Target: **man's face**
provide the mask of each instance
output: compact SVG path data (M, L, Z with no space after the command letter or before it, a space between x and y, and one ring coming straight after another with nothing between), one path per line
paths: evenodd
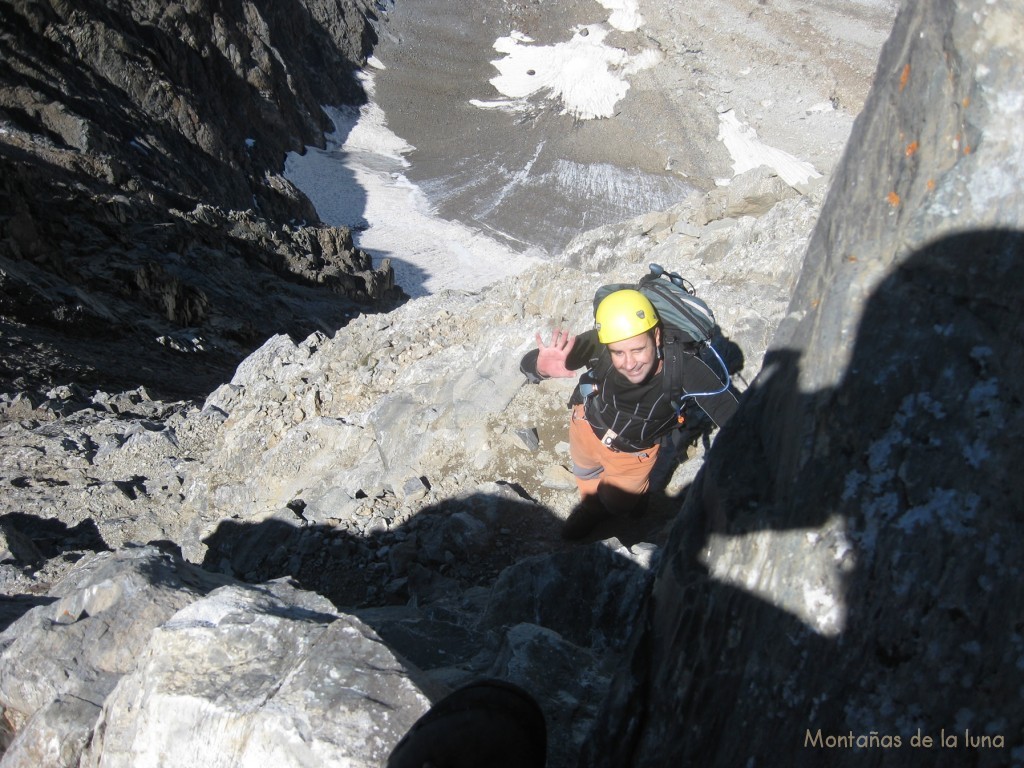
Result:
M641 384L656 372L659 361L657 354L657 346L660 340L660 328L656 328L653 334L648 332L617 342L612 342L607 345L614 368L633 384Z

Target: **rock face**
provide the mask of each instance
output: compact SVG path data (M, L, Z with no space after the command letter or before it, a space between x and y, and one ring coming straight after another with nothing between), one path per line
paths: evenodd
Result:
M307 721L295 714L290 730L269 715L279 704L253 705L267 690L247 687L210 704L207 682L218 659L210 658L229 622L193 628L197 653L184 660L167 650L184 641L174 617L222 588L236 609L234 642L247 643L244 625L260 637L278 637L274 617L297 610L252 597L265 588L285 602L279 580L288 580L287 606L328 598L339 622L365 625L371 662L378 637L401 661L403 673L426 696L403 703L414 720L441 691L488 676L509 680L535 693L551 734L549 765L574 763L638 616L667 523L701 464L702 443L683 464L666 463L648 517L625 525L611 524L586 545L562 543L557 530L576 500L565 443L567 382L524 388L517 360L555 317L585 328L593 291L603 280L635 280L650 259L681 266L719 313L723 331L745 354L744 378L753 379L770 336L786 309L821 197L788 197L756 219L741 215L762 185L739 183L735 188L688 200L674 209L581 236L566 253L566 265L549 264L474 295L451 292L412 301L390 314L358 316L331 338L316 332L300 342L275 335L241 364L232 378L200 404L160 402L143 389L114 394L56 387L45 402L10 396L0 406L6 423L0 428L0 525L7 551L0 569L11 624L0 638L0 701L15 732L7 760L27 765L62 727L67 754L53 763L72 765L84 755L99 766L163 739L154 721L135 721L152 706L166 722L203 730L202 712L225 724L225 750L247 729L274 729L277 745L303 738ZM82 661L73 674L51 664L44 679L24 677L33 628L52 625L54 603L77 590L91 564L116 556L103 580L118 584L134 571L123 554L151 544L185 556L176 573L202 573L202 582L161 613L131 627L140 667L93 668L94 660L76 653L92 620L53 628L42 647L54 658ZM52 680L103 680L89 689L91 706L71 705ZM129 589L105 589L108 619L130 609ZM347 719L329 719L311 743L339 743ZM298 649L265 675L280 680L304 662ZM120 622L104 636L117 644L130 631ZM303 632L323 633L322 616L300 624ZM157 592L175 581L152 576ZM380 765L358 753L352 765ZM40 688L31 698L3 694Z
M428 701L406 674L405 667L368 627L354 618L339 616L328 600L277 581L254 587L232 583L150 547L97 554L82 561L52 595L57 600L26 613L0 640L3 650L0 673L8 721L18 732L4 754L4 766L123 765L307 765L311 762L379 766ZM22 723L17 712L34 713Z
M943 2L905 6L883 51L874 87L854 131L818 223L787 319L737 417L718 438L673 530L650 595L645 620L579 766L741 765L1011 765L1024 760L1020 621L1022 538L1020 459L1024 212L1019 191L1024 164L1016 116L1024 99L1018 64L1023 51L1019 34L1024 13L1006 5Z
M71 384L0 396L0 701L5 765L379 765L405 729L439 696L468 681L497 676L534 693L548 722L550 765L1011 764L1022 760L1019 481L1013 471L1020 435L1021 150L1017 132L1021 13L979 2L907 5L884 52L877 81L833 180L798 194L762 168L661 211L582 234L555 260L474 294L452 291L409 302L387 314L362 313L332 332L273 333L202 401L171 401L137 382L123 392ZM565 444L567 381L525 387L517 365L538 330L590 325L591 295L601 283L635 280L652 260L682 271L714 309L726 338L742 353L742 410L724 431L660 465L647 517L608 524L583 545L561 542L557 529L576 501ZM243 208L227 179L180 182L215 201L184 208L181 237L206 233L230 253L234 226L265 231L267 242L344 250L344 234L317 226L284 229ZM169 263L140 272L168 308L195 319L207 305ZM253 58L278 73L279 59L255 45ZM246 29L274 11L243 6ZM168 348L197 344L185 334L166 333ZM293 268L310 282L322 274L304 261ZM191 7L172 6L166 18L191 19ZM936 743L942 731L959 739L956 749ZM294 285L274 274L276 296ZM918 728L933 747L911 744Z
M110 388L146 385L177 396L210 390L247 353L275 331L305 335L315 328L334 329L352 315L355 304L397 298L387 263L374 270L368 256L354 248L349 231L324 227L307 199L282 177L285 153L322 142L330 123L320 106L360 102L364 97L353 75L373 41L365 4L314 0L282 3L105 3L4 2L3 63L0 67L0 157L0 320L2 328L0 387L27 390L72 380Z

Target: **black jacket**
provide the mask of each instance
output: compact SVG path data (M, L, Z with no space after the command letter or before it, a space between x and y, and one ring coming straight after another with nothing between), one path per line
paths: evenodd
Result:
M692 411L687 417L686 408L694 400L718 426L722 426L737 408L735 395L723 386L722 380L705 360L698 345L673 342L668 334L663 335L670 340L660 349L664 356L662 369L643 384L632 384L613 367L608 349L597 340L597 331L591 330L579 335L566 361L566 367L573 371L587 366L570 400L570 404L585 403L585 413L597 436L613 448L624 451L641 451L652 447L665 435L694 417ZM534 383L544 378L536 372L538 350L533 350L522 359L521 370Z

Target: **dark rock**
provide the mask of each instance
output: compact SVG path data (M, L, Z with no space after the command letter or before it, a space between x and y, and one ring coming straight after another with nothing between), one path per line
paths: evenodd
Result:
M321 105L359 104L365 97L352 73L363 64L373 40L370 5L361 1L292 0L257 4L121 2L103 4L26 2L6 7L0 73L0 329L0 389L44 389L71 381L113 390L149 386L161 394L193 397L209 392L250 351L277 331L304 337L316 329L333 332L355 313L401 300L389 262L373 267L368 255L354 247L349 232L321 224L310 202L282 176L285 154L322 143L330 122ZM174 342L184 329L203 338L201 343Z
M618 554L601 542L556 554L528 558L504 569L494 584L488 604L481 617L481 627L493 630L519 623L531 623L550 629L580 647L601 650L623 648L640 607L650 574L631 560Z

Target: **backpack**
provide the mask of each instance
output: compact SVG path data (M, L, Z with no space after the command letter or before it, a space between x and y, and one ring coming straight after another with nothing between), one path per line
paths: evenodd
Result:
M635 284L611 284L600 287L594 296L594 310L609 293L624 289L637 289L651 300L662 326L662 346L666 368L666 386L681 422L688 400L696 401L718 425L730 416L735 407L735 398L731 391L731 372L712 342L721 332L711 309L697 294L692 284L677 274L665 271L659 264L649 264L650 271ZM721 415L709 412L722 407Z
M623 283L606 285L599 288L594 298L594 309L610 293L624 289L638 289L651 301L663 325L686 336L692 342L699 344L710 343L718 328L713 312L703 300L696 296L696 292L691 283L675 273L666 272L660 265L650 264L650 273L643 276L636 285Z

